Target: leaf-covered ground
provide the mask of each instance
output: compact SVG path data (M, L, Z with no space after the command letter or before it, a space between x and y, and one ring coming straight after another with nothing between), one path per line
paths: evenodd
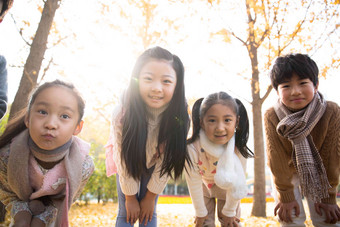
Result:
M87 205L82 205L79 203L74 204L71 209L69 218L71 227L111 227L115 225L115 220L117 213L117 203L110 203L103 204L91 203ZM185 201L188 198L182 199L175 204L167 203L170 201L174 202L174 198L160 198L159 203L157 206L158 220L158 227L187 227L194 226L193 222L194 220L194 210L192 204L187 204L192 201ZM250 216L252 207L252 203L242 202L241 207L242 214L241 221L244 227L275 227L280 226L273 215L274 203L272 202L267 202L266 206L267 210L267 218L258 218ZM0 227L9 226L9 218L7 214L6 222L0 224ZM307 220L306 222L307 226L312 226L311 221ZM308 209L307 207L306 212L307 216L309 216ZM217 222L217 226L220 227L220 226ZM338 203L340 205L339 200Z
M104 205L100 204L92 204L85 206L74 205L71 210L70 217L71 226L88 226L95 227L114 226L117 212L117 204L112 203L108 203ZM194 216L194 212L192 204L158 204L157 208L158 218L158 227L188 227L193 226ZM258 218L250 216L252 204L250 203L241 203L242 215L241 222L244 227L275 227L280 225L272 215L273 213L274 203L270 201L267 205L267 218ZM307 221L307 226L312 226L310 220ZM221 226L218 223L217 226Z

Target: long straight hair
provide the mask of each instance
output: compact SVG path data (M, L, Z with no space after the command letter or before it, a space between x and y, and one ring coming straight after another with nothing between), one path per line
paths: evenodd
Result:
M78 105L79 117L78 124L82 120L83 114L84 116L85 103L77 89L71 84L58 80L53 80L55 81L45 83L35 89L32 94L29 100L27 107L24 108L15 115L12 120L9 121L4 132L0 138L0 149L9 143L10 143L12 139L23 131L27 128L25 124L25 116L30 113L31 108L35 101L38 95L44 90L51 87L63 87L67 88L72 91L75 96L77 100Z
M184 78L184 68L182 62L177 56L172 54L168 51L160 47L154 47L145 51L137 60L133 70L129 86L127 90L125 102L123 103L125 113L123 119L121 158L127 169L128 174L135 179L140 179L141 175L146 172L146 144L148 132L147 127L146 107L140 95L139 86L139 75L142 68L145 64L152 60L164 60L170 63L176 73L177 81L173 96L167 108L162 115L160 123L157 148L158 153L160 156L160 145L163 149L164 158L162 163L160 175L168 174L175 179L181 176L185 163L189 159L186 147L186 141L189 125L189 118L187 110L187 104L185 99Z
M192 110L193 132L192 136L188 141L189 144L194 142L195 140L199 138L199 134L201 127L201 121L204 117L207 112L213 105L217 104L221 104L231 108L239 119L235 134L235 145L243 156L246 158L253 157L253 153L246 145L248 140L249 134L249 121L248 117L247 112L243 104L240 100L234 98L225 92L219 92L211 94L205 98L201 98L196 101L193 106Z

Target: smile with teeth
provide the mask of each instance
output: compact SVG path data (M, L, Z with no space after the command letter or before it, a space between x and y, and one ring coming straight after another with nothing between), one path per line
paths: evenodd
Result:
M161 100L162 98L163 97L155 96L150 96L148 97L154 100Z

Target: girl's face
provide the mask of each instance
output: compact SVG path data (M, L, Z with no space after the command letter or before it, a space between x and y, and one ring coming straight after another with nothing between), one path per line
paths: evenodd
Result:
M140 72L139 77L139 88L140 94L143 100L148 107L158 109L168 104L171 100L173 96L175 89L177 80L176 73L170 63L166 61L162 60L151 60L143 66Z
M300 110L306 107L312 100L314 96L314 95L317 91L318 86L314 86L313 82L309 79L307 78L303 79L299 78L299 76L294 73L292 77L288 80L278 85L278 87L277 92L279 97L283 103L286 107L292 110Z
M222 145L227 143L232 137L234 135L235 129L238 123L238 119L236 115L233 110L227 106L220 104L215 104L209 108L201 121L201 127L205 132L206 135L211 142Z
M72 135L77 135L82 129L83 121L79 122L79 116L78 105L76 97L68 88L57 86L51 87L45 89L39 93L31 107L29 114L25 119L25 123L32 139L41 149L52 150L61 146L71 139Z

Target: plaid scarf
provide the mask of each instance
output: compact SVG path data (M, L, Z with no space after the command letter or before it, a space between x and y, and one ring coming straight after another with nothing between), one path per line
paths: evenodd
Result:
M329 197L328 190L330 187L327 176L322 160L310 134L311 131L323 115L325 111L327 104L320 93L316 93L313 99L307 107L296 112L290 110L279 100L274 107L274 109L280 121L278 124L276 129L278 134L286 138L291 141L293 147L292 158L294 166L297 171L300 180L301 190L303 195L311 199L315 202L321 202L321 199Z

